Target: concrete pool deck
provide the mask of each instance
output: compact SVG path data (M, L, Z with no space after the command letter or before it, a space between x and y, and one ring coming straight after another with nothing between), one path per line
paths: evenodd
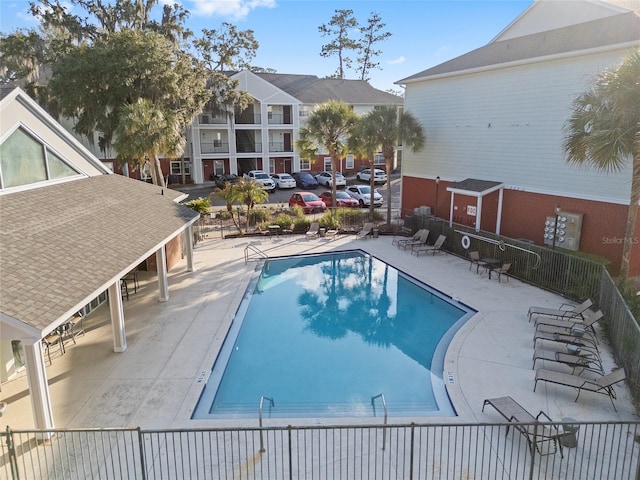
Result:
M257 426L258 402L256 398L256 418L241 420L190 420L191 416L208 374L249 282L260 263L244 261L245 248L250 242L270 256L325 252L333 250L361 249L479 311L455 336L446 355L443 376L458 417L389 418L389 423L476 422L501 422L502 418L493 408L482 411L483 399L509 395L534 414L543 409L555 421L567 417L582 421L637 421L639 417L626 384L615 385L617 413L607 396L586 392L575 402L576 390L541 382L535 393L532 363L534 326L527 320L527 311L530 305L557 307L564 302L563 298L511 278L506 282L477 275L466 260L450 255L416 256L392 246L392 236L358 241L351 235L332 240L324 238L307 240L303 235L225 240L206 239L195 247L193 272L186 271L186 260L179 263L169 274L169 302L158 302L156 275L141 271L141 287L124 302L127 351L114 354L107 304L102 306L84 320L85 335L76 337L76 344L68 343L64 356L52 349L52 365L46 365L56 428L109 427L140 427L144 429L165 429ZM1 428L32 429L33 423L26 376L23 372L1 386L0 399L9 404L1 419ZM352 424L379 423L379 418L294 419L265 419L264 425ZM613 357L600 333L600 350L606 373L615 368ZM547 369L563 370L563 365L547 362Z

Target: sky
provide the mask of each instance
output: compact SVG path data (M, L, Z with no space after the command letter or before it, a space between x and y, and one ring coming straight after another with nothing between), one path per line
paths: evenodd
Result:
M325 58L320 56L322 46L330 41L330 37L323 37L317 28L329 22L337 9L350 9L360 24L365 24L372 12L378 13L391 37L376 46L383 53L376 59L381 67L370 72L370 82L374 87L383 90L403 90L395 82L487 44L531 5L533 0L348 0L341 1L320 0L171 0L170 3L181 3L191 14L186 23L189 28L197 34L204 28L213 29L219 28L222 22L232 23L240 30L252 29L260 47L252 63L256 66L275 69L279 73L316 75L320 78L334 74L339 66L336 57ZM37 22L28 13L28 0L0 0L0 32L5 35L22 28L37 28ZM357 78L355 71L348 71L345 78Z

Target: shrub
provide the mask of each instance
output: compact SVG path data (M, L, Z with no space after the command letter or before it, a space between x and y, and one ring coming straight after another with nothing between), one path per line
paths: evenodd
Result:
M257 225L268 221L271 215L269 210L264 208L257 209L252 209L248 223Z
M307 231L309 227L311 222L306 218L304 217L296 217L293 222L294 224L294 231L298 232L303 231Z
M196 211L201 215L205 215L205 214L209 213L210 208L211 204L209 199L201 197L187 202L184 205Z
M294 206L290 208L290 215L296 218L304 218L304 213L303 208L297 205L294 205Z
M291 225L295 223L295 219L290 214L284 213L280 213L273 219L272 224L277 225L279 225L281 229L289 229Z

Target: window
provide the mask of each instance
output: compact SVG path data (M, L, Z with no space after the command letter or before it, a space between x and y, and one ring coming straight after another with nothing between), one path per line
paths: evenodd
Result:
M354 155L347 155L346 158L346 166L345 164L346 169L353 169L354 167Z
M213 143L214 148L217 148L222 147L222 140L220 139L215 139L214 138Z
M385 165L385 163L384 156L381 154L379 153L374 155L374 165Z
M275 171L275 159L271 158L269 158L268 163L269 166L268 173L274 173Z
M224 173L224 161L220 160L215 160L214 163L214 175L223 175Z
M327 171L332 171L332 166L331 157L324 157L324 170Z
M311 166L310 161L307 159L301 159L300 162L300 169L303 170L310 170Z
M180 175L183 173L186 175L190 175L190 162L186 161L172 161L170 165L171 165L171 174L174 175ZM182 165L182 170L181 168Z
M74 176L78 174L68 163L40 142L23 128L17 128L4 142L0 147L0 167L2 188L9 188L62 178Z

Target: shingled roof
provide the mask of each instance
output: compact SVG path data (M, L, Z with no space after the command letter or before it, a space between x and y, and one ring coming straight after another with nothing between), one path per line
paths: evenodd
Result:
M0 299L1 313L40 331L46 331L67 314L71 308L79 309L124 274L182 231L199 217L197 212L175 202L181 193L117 175L100 175L0 196L0 217L2 221L0 232Z
M402 84L416 80L433 76L458 72L547 56L635 42L638 43L640 38L640 17L633 12L629 12L566 27L490 43L485 46L396 82Z
M331 100L342 101L351 105L403 105L403 98L374 88L367 81L340 79L322 78L312 75L284 74L272 73L255 73L259 77L306 104L319 104Z

